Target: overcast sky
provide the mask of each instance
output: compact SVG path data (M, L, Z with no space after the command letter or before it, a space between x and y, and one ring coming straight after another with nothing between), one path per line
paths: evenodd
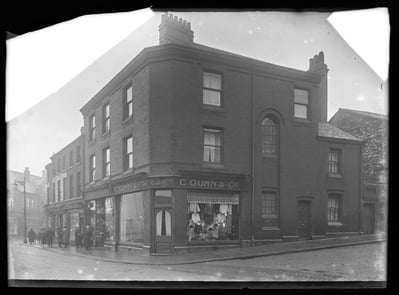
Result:
M79 136L83 120L79 109L132 59L145 47L158 45L158 29L161 13L152 13L149 9L137 12L84 17L7 40L7 114L8 126L8 169L22 171L28 166L33 174L39 175L50 161L49 157ZM387 114L387 98L381 86L386 78L387 62L372 60L370 53L381 58L381 52L388 44L379 45L387 39L388 28L386 12L374 16L382 16L384 26L378 27L375 20L373 27L382 41L361 46L351 44L354 50L342 39L348 37L340 30L353 28L352 33L359 37L359 28L367 28L367 24L361 26L348 15L341 18L330 19L336 29L327 21L330 13L249 12L222 13L204 12L178 12L174 14L191 22L195 42L272 63L302 70L308 70L309 59L322 50L329 69L328 80L328 117L332 116L340 107ZM373 31L360 32L368 40ZM39 100L43 100L34 107L29 107ZM367 17L368 25L374 23ZM356 24L356 28L349 24Z

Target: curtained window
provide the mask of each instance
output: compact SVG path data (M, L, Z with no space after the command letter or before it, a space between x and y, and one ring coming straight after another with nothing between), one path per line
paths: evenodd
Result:
M141 191L136 193L126 194L121 196L120 215L120 240L126 242L131 242L144 243L144 208L142 195Z
M204 162L215 163L221 163L222 144L221 141L222 134L222 130L205 128L203 129L204 137L204 155L203 160Z
M158 212L156 216L156 235L159 236L171 236L171 215L169 211L165 209L163 209Z

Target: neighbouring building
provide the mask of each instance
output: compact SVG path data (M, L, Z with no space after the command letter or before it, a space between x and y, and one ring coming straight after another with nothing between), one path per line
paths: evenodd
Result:
M388 117L385 115L362 111L340 108L329 121L330 123L360 139L364 140L364 146L362 152L363 191L362 208L362 228L365 233L370 233L386 231L387 210L388 148Z
M303 71L272 64L195 43L190 23L167 14L162 16L159 32L159 45L145 48L105 86L81 108L84 121L81 143L85 156L80 169L84 186L84 199L85 221L94 227L97 247L104 245L119 251L137 251L141 253L179 253L226 247L246 246L284 239L308 239L360 233L361 177L361 154L362 140L341 130L327 122L327 68L322 51L310 59L309 70ZM69 152L67 147L52 157L52 164L46 168L54 172L49 183L53 189L50 206L72 202L69 198L60 196L63 181L69 182L69 172L56 167ZM84 203L81 197L76 205Z
M44 205L46 201L46 175L44 170L41 177L30 174L29 168L25 168L24 173L10 170L7 171L7 205L8 235L24 236L25 227L24 218L24 202L26 202L26 220L27 232L31 227L36 231L47 224L44 215ZM25 190L24 187L24 181L25 183ZM25 198L24 195L24 189L25 191Z
M84 161L83 140L84 136L81 135L74 140L51 157L51 162L46 167L47 172L48 192L47 204L45 205L47 218L47 225L54 228L65 227L69 230L69 239L72 245L75 241L75 231L82 228L84 224L84 215L83 184L83 166Z

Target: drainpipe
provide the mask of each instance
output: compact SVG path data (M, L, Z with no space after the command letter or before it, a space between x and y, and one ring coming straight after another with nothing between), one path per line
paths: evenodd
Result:
M254 206L255 195L254 197L255 189L255 183L254 179L255 171L255 151L254 140L255 136L254 134L255 130L254 121L254 107L253 86L253 74L251 71L251 126L251 247L255 246L255 242L254 235L255 234L254 229L255 222L254 217L254 211L255 205Z

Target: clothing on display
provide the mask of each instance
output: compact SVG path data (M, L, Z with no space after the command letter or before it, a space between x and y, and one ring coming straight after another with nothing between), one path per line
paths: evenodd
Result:
M196 203L189 203L188 213L196 213L200 212L200 208L198 204Z
M224 214L220 213L219 212L216 216L216 222L219 223L225 223L226 221L226 216Z
M201 220L200 217L199 213L193 213L191 216L191 220L195 223L196 223Z

